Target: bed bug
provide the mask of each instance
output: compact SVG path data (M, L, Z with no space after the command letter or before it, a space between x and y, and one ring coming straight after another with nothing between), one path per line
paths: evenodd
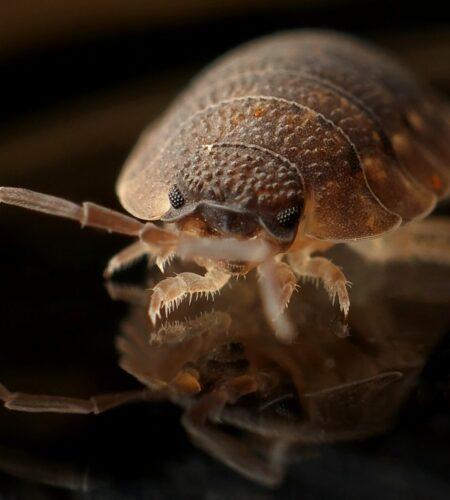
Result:
M143 255L152 256L160 268L174 255L190 258L207 270L204 275L184 272L162 280L153 290L148 313L153 322L176 307L183 298L195 294L215 294L234 276L240 276L257 267L265 279L265 308L270 316L277 316L288 303L300 276L322 281L332 300L336 296L345 317L350 305L345 274L327 258L313 255L341 242L348 243L367 238L380 238L404 224L425 217L450 190L450 125L447 105L394 61L371 46L348 36L329 32L299 31L276 34L248 43L227 54L202 73L159 120L144 132L118 179L117 192L122 205L136 219L87 202L80 206L65 200L17 188L0 188L0 201L80 221L83 225L97 227L139 238L112 259L105 272L107 276ZM160 226L148 221L161 221Z

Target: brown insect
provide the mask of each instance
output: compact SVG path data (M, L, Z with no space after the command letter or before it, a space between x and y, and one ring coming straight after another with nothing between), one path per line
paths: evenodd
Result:
M188 295L217 293L233 275L242 275L257 267L265 280L265 310L272 319L281 317L300 276L322 280L332 300L336 295L341 309L346 316L350 305L344 273L326 258L312 255L338 243L380 237L406 223L425 217L450 190L450 126L448 109L431 91L417 83L407 71L372 47L340 34L304 31L283 33L257 40L231 52L205 71L154 126L144 133L116 183L118 195L125 209L138 219L163 221L164 225L146 223L88 202L80 206L65 200L16 188L0 188L0 201L80 221L83 225L97 227L139 238L112 259L106 270L107 276L143 255L152 256L160 268L174 255L192 259L206 269L205 275L184 272L161 281L154 289L149 308L150 319L155 322L165 307L167 313ZM274 323L279 334L287 337L289 328L279 319ZM418 243L413 237L408 241L409 249ZM373 257L374 246L365 247Z

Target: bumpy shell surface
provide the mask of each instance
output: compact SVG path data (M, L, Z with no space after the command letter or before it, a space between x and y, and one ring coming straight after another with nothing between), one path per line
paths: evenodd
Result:
M260 203L282 207L301 189L305 205L305 231L310 236L323 239L344 240L381 235L404 222L425 216L450 189L450 124L448 108L427 88L419 83L403 68L373 47L347 36L326 32L299 31L282 33L260 39L238 48L223 57L200 75L157 123L144 133L124 168L118 182L118 193L123 206L136 217L150 220L159 218L169 210L168 192L178 177L205 196L213 191L223 204L230 199L250 206L256 195Z

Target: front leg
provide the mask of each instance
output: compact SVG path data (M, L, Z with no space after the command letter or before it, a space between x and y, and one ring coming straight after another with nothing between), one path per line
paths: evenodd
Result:
M163 274L165 267L175 255L175 243L167 245L161 244L157 245L139 240L126 247L110 259L103 273L104 277L108 279L112 277L115 273L132 265L141 258L147 257L149 268L155 263Z
M174 277L167 278L158 283L154 289L149 308L149 316L154 325L158 317L161 317L161 309L164 308L167 316L187 295L201 294L212 295L220 290L229 280L231 275L217 269L212 268L203 276L194 273L186 272L181 273Z
M342 270L328 259L324 257L311 257L310 254L304 251L300 251L289 255L289 262L296 274L300 277L306 277L322 281L325 288L333 304L337 296L341 310L346 318L349 312L350 302L347 287L349 284Z
M293 292L296 288L296 278L291 268L288 264L276 260L272 258L267 260L258 267L258 271L260 279L260 288L262 303L266 318L273 329L277 337L284 342L291 342L295 335L295 328L285 311Z
M279 261L275 261L272 263L273 269L273 277L274 283L272 283L272 288L276 287L279 291L278 303L274 305L273 311L275 317L282 313L288 305L293 293L298 287L295 275L291 267L287 263ZM261 266L257 269L261 275L265 266Z

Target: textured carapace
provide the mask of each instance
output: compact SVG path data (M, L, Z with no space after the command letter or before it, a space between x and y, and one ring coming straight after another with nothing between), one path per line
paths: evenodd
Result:
M450 185L450 127L448 110L429 89L417 83L408 72L372 47L350 37L328 32L299 31L279 34L251 42L226 55L197 78L160 121L142 136L118 182L118 194L125 208L138 218L174 220L194 214L219 230L247 236L262 228L280 240L291 240L299 227L305 236L336 241L378 236L402 223L425 216L432 210L438 198L448 193Z

